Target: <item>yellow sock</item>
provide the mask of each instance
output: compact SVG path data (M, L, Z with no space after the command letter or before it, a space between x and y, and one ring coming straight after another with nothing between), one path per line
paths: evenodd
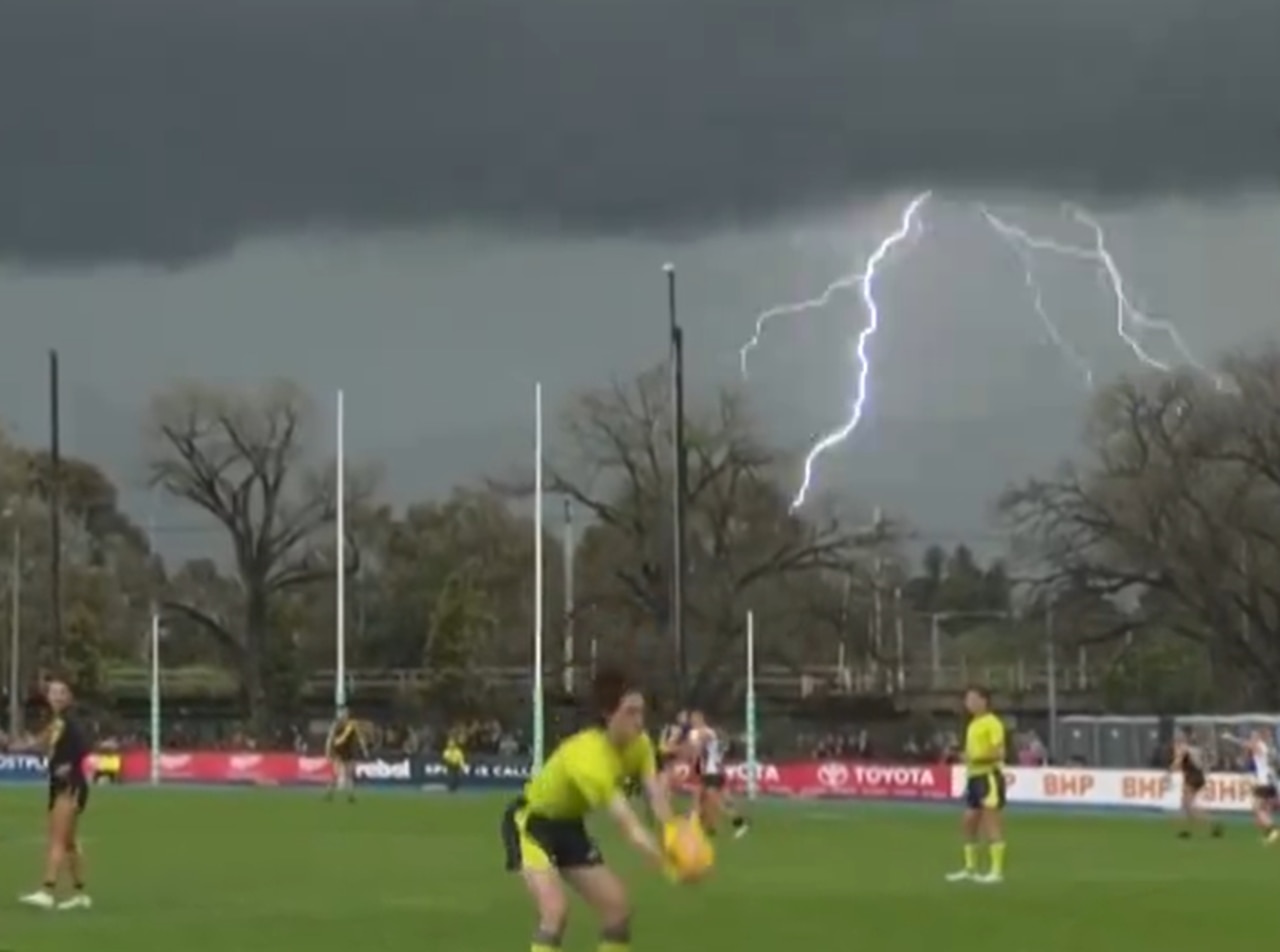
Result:
M531 947L531 952L557 952L557 947L550 945L534 942Z
M978 863L978 846L975 844L965 844L963 852L964 858L964 869L971 872L976 871Z
M989 845L991 864L991 873L998 875L1002 875L1004 870L1005 861L1006 847L1004 842L996 842Z

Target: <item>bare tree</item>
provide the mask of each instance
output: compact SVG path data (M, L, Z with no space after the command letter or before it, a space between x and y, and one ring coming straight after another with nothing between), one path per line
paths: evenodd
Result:
M1265 350L1227 360L1224 384L1189 375L1155 375L1121 382L1098 397L1086 429L1088 456L1081 466L1064 465L1053 478L1034 480L1007 493L1002 508L1024 540L1030 540L1047 568L1043 581L1123 601L1129 612L1119 628L1161 627L1204 648L1226 690L1259 703L1280 703L1280 352Z
M813 523L788 511L788 498L776 481L782 460L757 438L739 397L723 391L708 412L693 415L685 428L689 458L686 634L690 661L690 691L701 703L714 704L740 685L744 668L744 620L748 607L756 613L760 663L799 664L806 656L835 658L835 647L820 652L813 643L830 629L814 622L813 606L824 601L838 606L844 595L840 581L856 571L866 553L866 538L833 517ZM667 633L671 620L671 435L664 373L660 367L627 384L579 396L564 416L565 453L548 467L547 490L569 498L594 521L581 538L578 610L604 655L622 657L652 672L673 672L673 647Z
M206 512L227 534L241 591L239 618L215 614L193 602L174 597L165 607L192 620L214 638L239 671L254 729L266 730L271 708L264 664L269 654L274 603L285 594L333 576L332 528L337 510L336 481L333 465L318 469L308 463L305 438L313 408L301 390L290 383L275 383L254 393L200 385L181 385L160 394L153 400L148 432L152 484ZM359 504L371 486L367 473L347 478L348 506ZM354 545L348 571L357 572L359 551Z

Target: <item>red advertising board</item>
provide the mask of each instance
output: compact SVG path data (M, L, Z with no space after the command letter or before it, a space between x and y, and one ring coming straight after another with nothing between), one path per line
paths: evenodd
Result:
M945 765L907 765L815 760L774 763L765 761L756 766L757 788L760 793L773 796L884 799L948 799L951 795L951 768ZM730 787L736 791L746 790L749 767L740 763L727 765L727 775ZM682 780L688 772L681 770Z
M160 778L162 782L183 782L217 784L282 785L327 783L331 776L331 768L326 758L283 753L182 751L162 753L159 759ZM130 751L121 756L121 778L126 782L144 781L150 778L151 766L150 754L145 751Z
M763 762L756 766L757 788L763 795L811 798L852 798L902 800L942 800L951 797L951 768L944 765L908 765L867 763L838 760L808 760L785 762ZM277 752L263 753L247 751L172 751L159 755L160 781L212 784L277 785L320 784L329 782L332 768L326 758ZM151 760L147 751L129 751L120 756L120 778L126 782L144 782L150 779ZM727 764L727 778L731 789L742 792L747 786L748 768L744 763ZM406 776L372 776L373 780L409 781L408 760L400 767ZM524 778L523 774L511 782L518 784ZM687 772L680 768L682 779L687 779Z

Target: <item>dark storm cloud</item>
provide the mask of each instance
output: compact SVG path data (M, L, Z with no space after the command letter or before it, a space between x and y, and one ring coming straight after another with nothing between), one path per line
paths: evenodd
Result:
M1008 185L1042 190L1169 191L1223 190L1275 181L1280 167L1280 2L1276 0L163 0L6 0L0 7L0 258L64 262L129 257L178 261L225 247L241 236L313 227L417 226L468 218L507 227L565 227L602 232L701 225L756 217L901 185Z

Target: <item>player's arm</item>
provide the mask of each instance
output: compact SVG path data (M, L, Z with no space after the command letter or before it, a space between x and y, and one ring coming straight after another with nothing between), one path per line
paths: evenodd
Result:
M613 818L634 847L661 865L664 860L664 855L658 843L631 807L625 794L619 787L619 776L615 769L606 767L589 757L583 757L565 765L571 781L592 808L603 806Z
M325 757L332 760L334 756L334 746L337 734L337 724L335 721L329 729L326 736L325 747Z
M664 825L671 821L673 817L668 789L665 781L657 772L656 757L651 744L646 742L645 748L642 752L638 773L643 785L653 816L659 823Z
M368 742L365 731L358 723L354 728L356 740L361 753L362 758L367 760L370 756Z
M1220 735L1222 740L1237 747L1248 748L1252 746L1252 742L1243 740L1229 733L1225 732Z
M665 865L665 856L658 842L642 820L637 815L622 792L616 790L606 804L606 808L632 845L660 865Z
M676 732L668 726L662 732L659 745L661 752L665 755L674 755L677 751L678 745L676 741Z

